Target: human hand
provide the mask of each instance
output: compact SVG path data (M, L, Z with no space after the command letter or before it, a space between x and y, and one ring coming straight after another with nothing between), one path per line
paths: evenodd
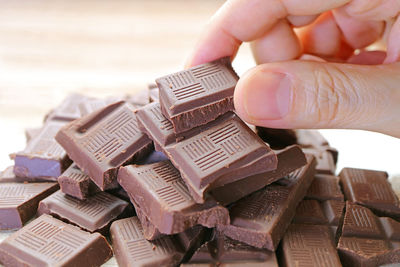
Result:
M251 42L252 51L258 65L244 74L239 81L235 89L234 100L236 111L242 119L256 125L274 128L338 128L361 129L379 132L400 138L400 62L400 37L400 0L232 0L226 2L211 19L202 35L194 52L189 59L187 66L197 65L225 56L234 57L243 42ZM353 51L367 47L382 37L386 23L388 34L386 52L363 52L355 56ZM325 60L347 63L329 63ZM295 34L294 28L302 26Z

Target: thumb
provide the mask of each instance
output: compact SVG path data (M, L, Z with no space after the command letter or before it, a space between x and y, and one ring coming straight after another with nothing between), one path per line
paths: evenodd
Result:
M235 89L234 100L236 111L240 117L249 122L256 125L274 128L338 128L361 129L379 132L400 138L400 63L389 64L376 66L371 66L303 61L284 62L259 65L246 73L239 81Z

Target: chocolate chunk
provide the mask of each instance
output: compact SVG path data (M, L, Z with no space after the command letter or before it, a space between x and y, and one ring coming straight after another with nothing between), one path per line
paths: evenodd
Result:
M11 183L20 182L20 179L17 177L15 175L13 171L14 166L8 166L4 171L0 172L0 183Z
M42 215L3 241L0 245L0 262L6 266L100 266L112 257L112 251L105 238L97 233L93 234L83 231L76 227L62 222L48 215Z
M342 233L337 247L343 266L359 266L368 267L379 266L392 263L400 263L400 223L393 220L387 217L377 217L367 208L348 202L346 204L346 211L343 224Z
M229 223L229 217L227 209L219 205L213 200L209 199L203 204L197 204L190 195L188 190L180 175L178 170L168 161L164 161L147 165L132 165L120 168L118 177L118 181L133 199L133 201L157 228L161 233L168 234L178 233L183 231L198 224L208 227L213 227L219 224L224 224Z
M63 148L56 142L54 138L59 129L65 124L65 122L49 121L44 126L38 135L29 142L23 151L10 155L15 161L14 172L17 176L27 178L24 180L37 180L39 177L41 180L56 181L58 176L71 164L71 162Z
M282 265L287 267L310 266L342 266L331 235L328 227L321 225L311 225L292 224L288 228L281 242L281 253L279 253L281 259L280 261Z
M285 176L306 164L306 159L304 154L298 146L291 146L279 151L275 151L278 159L278 164L277 169L269 172L254 175L213 189L210 193L221 205L228 205L248 195Z
M215 119L225 113L233 110L233 91L239 78L231 66L229 56L215 61L190 68L186 70L156 79L156 82L159 89L161 109L163 113L173 124L175 133L184 132L198 126L203 125Z
M303 152L307 154L311 154L315 156L317 161L316 172L322 174L335 174L336 170L336 166L332 154L327 150L322 150L311 148L305 148L304 147Z
M132 198L132 203L134 204L137 217L139 219L143 229L143 235L145 239L150 241L153 240L157 239L165 235L161 233L160 233L158 229L156 227L147 217L141 210L139 206L134 201L133 196Z
M132 217L125 219L119 220L113 223L110 230L113 247L117 261L120 266L157 266L177 266L184 256L184 250L174 237L170 236L165 236L153 241L147 241L143 235L143 229L137 217Z
M99 99L91 99L84 101L79 104L79 110L81 114L81 116L85 116L91 113L99 110L104 108L109 105L112 104L122 101L124 99L121 97L107 97L109 98Z
M68 154L81 169L95 182L97 186L103 190L115 188L117 186L116 179L119 167L130 163L148 154L152 148L152 143L150 139L138 129L135 116L131 105L124 102L118 102L74 121L70 123L61 129L56 136L56 140L65 148Z
M79 108L80 103L82 103L91 99L89 97L78 94L72 94L70 95L64 99L62 103L54 109L46 116L45 121L51 120L62 121L68 122L77 119L81 117L81 114Z
M388 216L396 219L400 219L400 202L397 196L393 190L387 178L388 176L386 172L352 168L343 168L339 175L341 184L345 194L346 200L368 207L380 216Z
M149 99L150 103L153 102L159 102L159 90L157 86L157 84L156 84L150 83L152 84L148 84Z
M79 227L90 232L96 232L107 233L110 225L115 219L126 217L129 213L128 207L129 203L105 192L100 192L93 196L85 200L79 200L65 194L60 191L58 191L43 200L39 203L38 214L48 214Z
M150 103L150 92L149 88L144 88L136 93L128 96L126 97L126 101L132 105L138 107L143 106Z
M295 131L294 130L286 129L275 129L256 126L256 132L260 137L263 141L267 142L272 149L282 149L288 146L297 144L297 136Z
M314 177L315 169L315 158L312 156L307 156L307 165L293 172L289 175L266 187L236 202L230 209L230 217L231 221L230 225L222 225L218 227L226 235L231 238L259 248L266 248L270 250L275 250L295 214L295 211L298 204L304 197Z
M327 200L344 200L344 197L339 185L339 179L337 176L320 174L316 174L314 179L306 195L305 199L315 199L320 201Z
M27 143L34 138L40 133L41 129L42 128L29 128L25 129L25 134Z
M57 190L58 190L58 183L2 183L0 186L0 229L15 229L20 228L30 219L35 215L39 202Z
M60 188L62 192L69 195L82 200L86 199L91 196L100 191L101 191L94 182L90 179L88 175L81 171L77 165L74 162L58 179L58 183L60 184Z
M301 130L296 130L297 142L301 147L306 148L316 149L322 151L328 151L331 155L333 158L334 165L336 165L338 158L338 151L334 148L330 146L328 141L324 137L318 130L309 130L299 129Z

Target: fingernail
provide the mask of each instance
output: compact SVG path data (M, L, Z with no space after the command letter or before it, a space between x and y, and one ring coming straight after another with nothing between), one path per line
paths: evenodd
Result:
M288 114L291 100L291 82L287 75L281 73L265 72L257 72L249 77L247 77L246 86L243 97L245 110L248 116L254 120L274 120L281 119Z

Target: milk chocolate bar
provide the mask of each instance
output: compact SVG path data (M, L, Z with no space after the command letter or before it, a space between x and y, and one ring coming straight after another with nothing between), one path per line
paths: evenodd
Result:
M0 230L13 229L21 228L25 223L35 215L39 202L57 190L58 190L58 183L2 183L0 186Z
M91 98L83 95L77 94L71 94L65 98L61 104L54 109L45 117L45 121L51 120L60 121L64 121L66 122L71 121L77 119L81 117L81 114L79 108L80 103L91 100Z
M315 158L312 156L307 156L307 165L293 172L289 175L266 187L238 201L229 210L231 222L229 225L222 225L217 227L227 236L244 243L260 248L266 248L270 250L275 250L295 214L296 207L304 197L314 177L315 171Z
M74 162L65 172L58 177L58 183L60 184L60 188L62 192L69 195L82 200L86 199L91 196L100 191L101 191L97 186L90 178L88 175L81 171L77 165Z
M282 266L290 267L307 266L342 266L331 235L328 227L323 225L311 225L291 224L288 228L281 242L281 250L279 254L281 258L280 263L281 261Z
M100 192L93 196L85 200L79 200L65 194L60 191L58 191L44 199L39 203L38 214L48 214L79 227L90 232L96 232L107 233L111 222L128 214L129 203L105 192Z
M337 247L343 266L357 266L368 267L379 266L387 264L400 262L400 223L388 217L377 217L367 208L348 202L346 202L346 211L342 229L342 233Z
M188 190L180 175L178 170L168 161L164 161L147 165L131 165L121 168L118 177L118 181L133 199L133 203L138 205L141 210L157 228L161 233L168 234L178 233L183 231L198 224L208 227L213 227L219 224L224 224L229 223L229 217L227 209L217 204L214 200L210 198L203 204L197 204L190 195Z
M137 267L144 266L157 266L177 266L181 261L184 256L184 250L180 244L176 240L173 236L165 236L153 241L147 241L143 235L143 229L138 218L136 217L129 218L116 221L112 224L110 229L112 242L115 255L117 261L120 266L133 266Z
M233 92L239 78L232 68L229 56L215 61L190 68L186 70L156 79L156 82L159 89L159 94L161 107L163 114L173 123L175 133L184 132L198 126L203 125L215 119L225 113L233 110Z
M369 208L380 216L388 216L396 219L400 219L400 202L397 196L393 190L387 178L388 176L387 172L352 168L343 168L339 175L341 184L345 195L346 199L357 204L362 205Z
M20 230L11 235L0 244L0 263L6 266L100 266L112 257L112 251L105 238L97 233L93 234L83 231L76 227L62 222L48 215L43 215L30 223Z
M101 190L111 189L117 187L116 178L119 167L130 163L148 154L152 148L152 143L150 139L137 128L136 117L133 112L133 108L130 104L123 102L118 102L74 121L70 123L61 129L56 136L56 140L65 148L68 154L74 161L96 184Z
M36 180L38 179L50 181L56 181L61 174L71 163L64 149L58 144L54 138L59 129L66 123L64 122L52 121L48 121L41 130L39 134L29 142L23 151L12 154L9 156L15 160L14 173L19 177L23 177L27 180Z
M112 104L122 101L123 101L123 97L107 97L109 98L99 99L89 99L80 103L78 107L80 112L81 116L85 116L91 113L104 108L109 105Z
M275 151L278 159L278 165L276 170L247 177L243 179L212 189L210 193L220 204L227 205L232 203L256 191L261 189L275 181L290 174L290 173L303 166L307 163L305 156L301 149L297 146L290 146L279 151Z

